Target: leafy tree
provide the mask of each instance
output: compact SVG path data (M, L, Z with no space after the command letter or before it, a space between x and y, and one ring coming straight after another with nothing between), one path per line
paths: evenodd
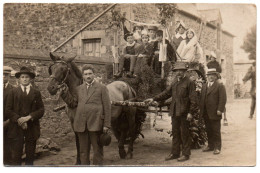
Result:
M169 22L176 12L177 11L176 4L171 3L169 4L163 3L160 3L156 4L156 5L159 11L159 23L164 26L166 26L168 22Z
M242 46L240 47L247 53L249 53L249 59L252 60L256 60L256 25L255 25L251 28L251 32L247 33L246 37L244 38L244 42Z

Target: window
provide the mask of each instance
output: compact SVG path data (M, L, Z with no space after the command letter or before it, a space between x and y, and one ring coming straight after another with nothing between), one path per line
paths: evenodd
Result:
M101 57L100 49L101 47L101 39L99 38L95 39L84 39L83 42L83 55L89 56L100 57Z

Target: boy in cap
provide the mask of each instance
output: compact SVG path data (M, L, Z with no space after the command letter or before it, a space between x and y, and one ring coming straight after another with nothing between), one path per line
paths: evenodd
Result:
M122 55L119 60L119 72L113 76L117 77L122 77L123 71L125 64L125 63L129 63L130 60L130 68L128 74L127 72L127 77L135 77L133 76L135 64L136 63L136 59L139 53L138 52L140 48L140 44L135 42L134 40L133 33L127 33L125 36L127 42L126 46L124 46L123 50ZM128 66L127 69L129 68Z
M140 54L138 55L137 64L139 63L139 59L142 58L146 58L147 65L151 66L151 62L153 51L153 44L149 43L149 35L147 31L145 30L143 30L141 34L142 42L140 49Z
M11 152L10 154L10 149L8 141L7 132L7 127L9 123L9 120L7 115L5 111L6 111L6 103L8 95L11 91L13 88L13 87L9 82L11 71L13 69L9 68L11 67L5 66L3 68L3 82L4 80L3 90L4 98L3 103L4 103L3 107L4 111L4 118L3 116L4 124L4 144L3 142L4 148L4 165L8 165L10 160Z
M156 26L148 26L149 41L150 43L154 43L156 40L156 33L158 29Z
M178 161L185 161L189 159L191 153L190 148L191 150L191 139L189 129L189 121L191 121L193 117L193 114L196 108L197 104L197 97L195 89L195 83L185 76L185 72L187 71L187 65L183 62L176 62L175 66L173 70L176 72L176 76L174 80L170 86L164 91L153 98L145 100L146 103L151 103L154 101L161 101L166 100L172 97L172 101L170 107L170 112L169 114L172 118L172 150L169 156L165 158L166 161L174 159L178 159ZM180 145L183 144L182 151L182 156L180 157L181 150Z
M204 151L202 152L215 151L212 153L216 154L219 154L221 150L221 131L220 133L221 125L222 113L224 112L227 99L226 94L225 86L220 82L218 80L219 72L216 71L216 69L208 69L207 78L207 82L202 86L200 104L200 116L203 117L205 122L207 135L208 137L208 146L202 150Z
M21 159L23 152L23 146L25 142L26 161L25 162L26 165L33 165L35 149L36 147L36 142L40 135L40 127L39 120L44 114L44 107L40 92L32 87L31 86L31 80L35 78L35 73L31 72L29 68L25 67L21 67L20 71L15 74L15 76L19 81L20 86L12 90L8 96L7 101L6 112L10 121L8 128L8 138L10 139L11 161L10 165L21 165L22 161Z

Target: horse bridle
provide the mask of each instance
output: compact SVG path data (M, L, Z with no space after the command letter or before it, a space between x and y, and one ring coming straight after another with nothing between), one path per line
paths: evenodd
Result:
M59 61L55 61L52 65L51 64L48 70L49 74L50 74L50 78L55 79L57 81L58 81L56 77L52 75L52 71L51 70L52 66L58 63L61 63L66 65L67 67L67 71L65 76L61 83L56 87L58 88L62 87L65 82L67 79L69 72L70 74L70 69L68 63L62 60L57 60Z

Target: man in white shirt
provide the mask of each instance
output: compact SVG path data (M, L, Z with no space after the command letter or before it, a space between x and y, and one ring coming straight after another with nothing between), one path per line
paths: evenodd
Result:
M19 86L11 91L7 98L6 113L11 122L8 125L8 131L7 135L10 140L11 160L9 165L21 165L22 161L21 159L23 152L23 146L25 142L25 150L26 156L25 165L33 165L36 142L40 135L40 125L39 120L44 114L44 106L42 100L40 91L39 91L30 86L32 80L35 78L35 74L27 67L21 67L20 71L15 74L15 77L19 80L20 86Z

